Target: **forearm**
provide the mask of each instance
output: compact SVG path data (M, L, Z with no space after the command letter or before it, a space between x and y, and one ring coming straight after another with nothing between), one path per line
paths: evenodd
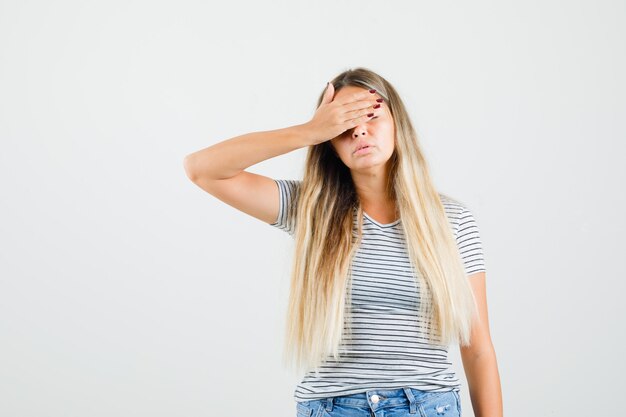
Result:
M201 177L216 179L223 179L230 178L247 168L260 162L292 151L313 144L307 124L302 124L274 130L254 132L248 133L225 140L190 154L185 157L184 163L185 169L190 177Z
M503 417L503 409L501 387L495 352L492 348L478 355L473 356L467 355L463 357L463 364L468 384L473 410L476 417Z

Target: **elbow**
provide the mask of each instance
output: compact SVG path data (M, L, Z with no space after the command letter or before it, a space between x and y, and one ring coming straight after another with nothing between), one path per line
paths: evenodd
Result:
M199 181L204 181L225 178L215 174L213 158L209 158L206 154L193 153L186 156L183 161L183 165L186 175L192 182L196 183Z
M193 182L194 182L197 177L196 171L194 165L192 154L186 156L185 157L183 161L183 166L185 173L189 179Z
M471 345L472 346L460 346L460 352L463 360L474 360L479 359L495 353L494 347L490 340L483 343Z

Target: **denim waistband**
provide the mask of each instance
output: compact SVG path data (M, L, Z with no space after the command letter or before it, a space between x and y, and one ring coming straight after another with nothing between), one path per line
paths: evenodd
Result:
M408 406L413 414L416 410L418 404L434 396L447 393L450 391L425 391L407 387L395 389L373 389L358 393L315 400L309 400L302 402L316 409L320 403L323 404L326 411L331 412L334 404L337 404L376 411L378 409L406 405Z

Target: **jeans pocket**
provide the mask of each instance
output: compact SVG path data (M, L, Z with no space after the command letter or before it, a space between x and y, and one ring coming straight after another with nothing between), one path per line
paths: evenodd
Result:
M419 407L422 417L460 417L460 414L458 398L453 390L435 394L427 397L423 402L419 403Z
M312 413L312 409L308 404L300 402L297 402L296 409L297 413L297 417L311 417Z
M310 400L308 401L300 402L296 403L296 417L316 417L319 413L320 409L325 406L318 401L314 401Z

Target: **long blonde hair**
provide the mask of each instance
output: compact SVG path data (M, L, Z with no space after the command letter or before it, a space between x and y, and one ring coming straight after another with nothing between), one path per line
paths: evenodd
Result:
M351 331L350 308L351 262L362 239L362 223L363 213L349 169L336 155L329 140L309 147L305 163L303 180L294 201L289 207L295 242L290 284L283 360L301 370L317 369L330 354L337 361L344 327ZM360 67L344 71L332 80L336 91L347 85L369 89L373 87L388 105L395 124L395 149L391 157L388 188L390 198L395 201L406 241L407 250L420 293L419 312L429 342L446 346L454 340L463 345L469 345L471 325L478 310L441 197L452 198L438 192L434 186L416 134L403 103L393 86L383 78L369 69ZM317 106L321 104L324 92L319 95ZM354 229L355 214L358 227Z

